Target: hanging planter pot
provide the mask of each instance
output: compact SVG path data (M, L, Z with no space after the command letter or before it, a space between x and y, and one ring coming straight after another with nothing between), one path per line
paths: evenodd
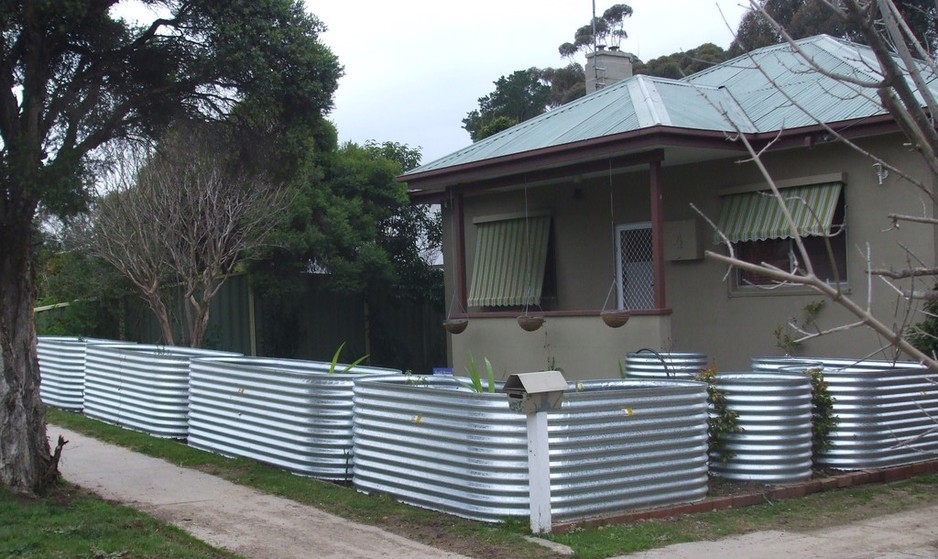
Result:
M518 317L517 321L520 327L524 330L530 332L536 331L542 326L545 321L544 316L534 316L525 314Z
M618 328L626 324L630 317L630 311L623 309L616 310L602 311L601 318L606 325L613 328Z
M458 334L464 332L468 325L468 319L462 318L452 318L444 321L443 323L443 327L448 333L453 334Z

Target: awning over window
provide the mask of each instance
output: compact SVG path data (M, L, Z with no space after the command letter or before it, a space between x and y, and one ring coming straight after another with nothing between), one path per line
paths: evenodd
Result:
M722 197L720 218L717 224L719 229L732 242L738 242L788 238L792 237L791 227L786 221L778 200L772 193L763 191L734 194ZM824 184L786 188L780 190L800 236L819 236L829 233L842 189L842 183ZM715 243L722 242L721 236L715 235Z
M549 215L525 218L509 219L477 223L477 240L472 277L468 299L468 306L475 307L534 305L540 304L547 257L550 222Z

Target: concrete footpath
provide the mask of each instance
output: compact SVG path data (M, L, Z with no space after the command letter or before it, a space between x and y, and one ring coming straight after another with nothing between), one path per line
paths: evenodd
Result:
M50 424L47 433L54 442L60 433L69 441L59 466L63 477L70 482L93 491L104 498L126 504L178 527L213 546L231 551L247 558L281 559L334 558L350 559L461 558L458 554L448 553L368 525L359 524L289 500L261 493L195 470L187 469L82 435Z
M59 467L65 479L110 500L127 504L183 529L200 540L251 559L338 558L437 559L442 558L461 559L461 555L445 552L368 525L359 524L289 500L261 493L194 470L183 468L49 424L48 435L54 441L60 433L69 441ZM938 503L931 506L810 533L763 531L717 541L680 544L624 556L616 559L730 559L750 557L769 559L938 559Z

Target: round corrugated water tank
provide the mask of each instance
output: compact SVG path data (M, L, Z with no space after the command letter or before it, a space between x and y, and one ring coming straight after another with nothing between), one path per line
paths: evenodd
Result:
M808 479L812 476L812 389L810 376L794 373L761 373L721 373L716 376L715 388L724 394L727 408L738 414L738 426L742 432L720 436L721 449L711 451L710 472L725 479L782 483L796 482ZM711 416L715 415L715 408L711 403Z
M775 370L793 366L800 367L808 363L820 363L829 394L833 400L833 412L836 425L829 435L830 446L819 453L815 460L820 466L844 470L856 470L889 467L933 459L938 453L938 432L935 428L935 419L938 415L938 376L921 364L915 362L842 358L799 358L759 357L752 359L753 369L758 371Z
M708 359L706 355L701 353L681 352L659 352L648 349L628 353L625 362L625 370L627 378L673 378L694 379L700 371L708 366Z

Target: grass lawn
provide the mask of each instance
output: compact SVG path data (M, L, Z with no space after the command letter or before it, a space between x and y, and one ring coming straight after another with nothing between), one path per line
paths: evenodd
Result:
M159 439L51 408L48 421L114 444L218 476L240 484L307 504L349 519L376 526L439 548L479 558L548 558L561 556L526 540L527 519L512 519L499 524L479 523L403 505L385 496L363 495L349 487L298 476L250 460L231 459L194 449L177 442ZM826 492L797 499L676 518L584 529L552 536L552 540L573 547L578 559L595 559L677 543L712 539L764 529L806 531L938 503L938 476L923 476L886 485L872 485ZM230 557L203 547L193 555L175 555L157 550L153 555L129 542L92 548L93 536L81 554L48 550L31 555L29 550L43 534L83 527L93 533L102 525L147 540L146 545L157 545L165 537L167 546L184 538L181 533L121 507L100 503L71 489L70 501L87 507L112 510L101 518L88 514L87 520L64 521L61 528L56 515L42 510L57 511L57 497L28 502L5 496L0 527L0 544L0 557L118 557L125 559L140 557ZM8 518L16 516L19 507L26 516L34 507L32 536L21 538L16 528L7 532ZM124 555L109 555L124 549L135 551ZM133 528L135 521L147 529Z
M63 483L41 498L24 498L0 490L0 557L7 558L155 559L160 558L234 558L238 556L212 548L182 531L128 507L106 502L76 487Z

